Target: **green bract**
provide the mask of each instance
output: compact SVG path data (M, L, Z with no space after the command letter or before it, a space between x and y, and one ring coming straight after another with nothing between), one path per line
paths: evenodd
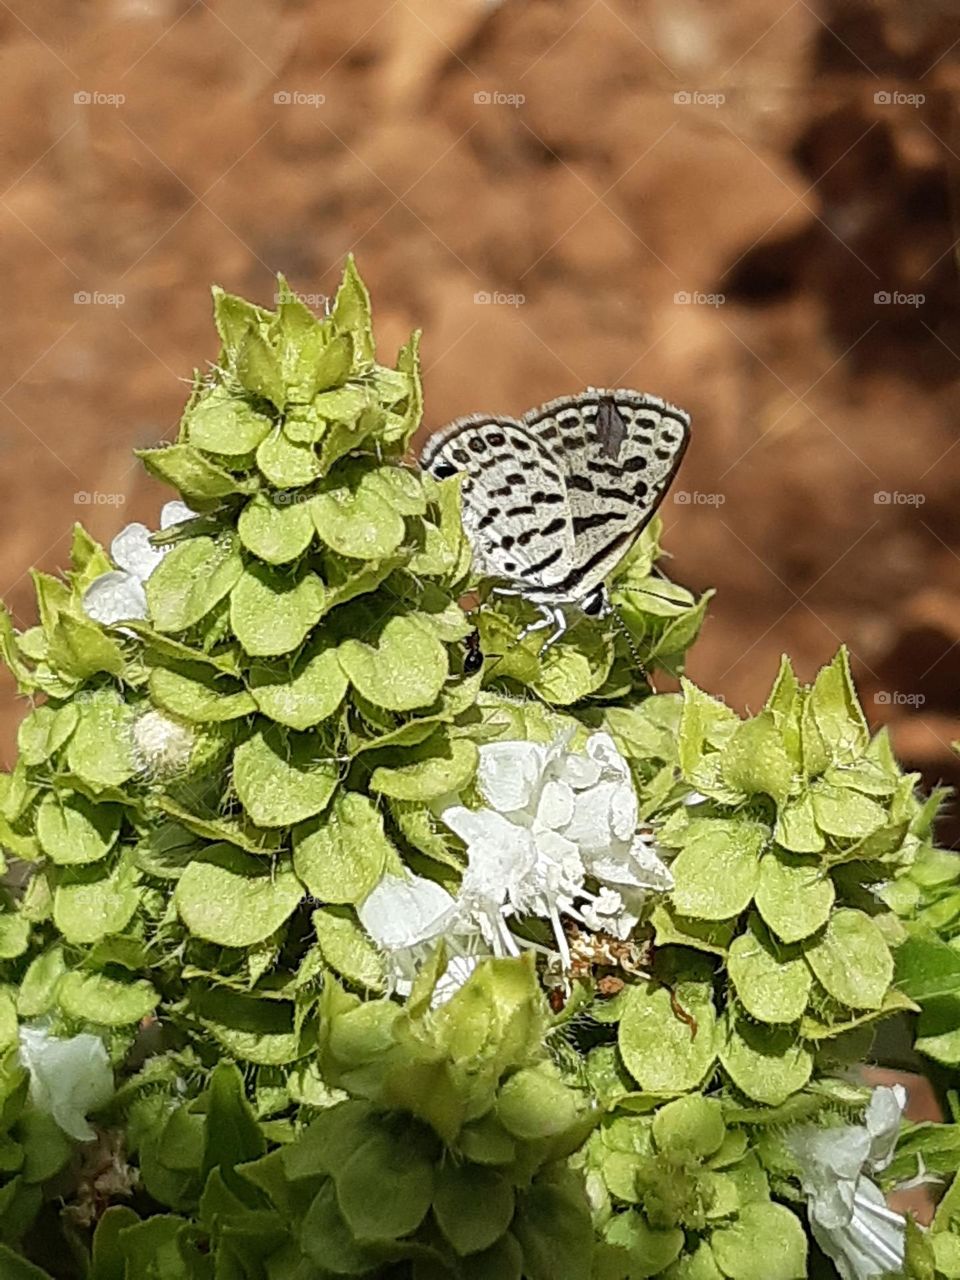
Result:
M423 410L416 335L390 365L377 361L367 291L351 260L327 314L315 317L280 278L273 311L214 290L219 353L208 352L174 441L140 456L191 507L151 540L164 553L145 581L146 614L103 626L86 613L85 593L118 565L78 527L64 578L37 573L38 624L20 632L0 606L0 655L32 706L19 728L17 763L0 778L0 847L10 866L0 901L0 1274L42 1280L59 1257L78 1260L69 1280L309 1280L363 1275L391 1280L799 1280L809 1269L803 1180L788 1141L795 1125L859 1125L869 1092L836 1072L866 1055L875 1023L922 1008L918 1046L945 1064L960 1063L960 874L931 836L940 794L921 802L881 734L871 739L842 650L807 688L785 660L764 709L745 718L682 676L709 602L656 573L661 522L652 519L609 582L622 625L583 617L545 654L532 606L475 577L460 518L462 476L435 482L406 457ZM638 922L628 938L593 929L549 896L574 864L569 844L518 809L510 825L521 857L529 831L558 858L544 876L544 912L513 911L507 922L522 955L486 955L484 936L467 936L460 880L475 854L442 818L449 805L482 807L488 744L566 745L574 772L608 733L629 771L643 842L623 830L624 783L605 773L582 845L588 894L619 880ZM90 1119L99 1136L82 1151L40 1107L17 1051L25 1023L52 1040L99 1035L115 1072L117 1094ZM928 1234L908 1231L906 1273L930 1280L960 1276L960 1194L953 1180ZM883 1186L924 1172L954 1180L960 1154L955 1125L918 1125L904 1134ZM376 945L371 920L383 890L414 875L438 918L412 895ZM651 839L669 867L672 888L632 892ZM653 694L634 656L681 679L680 693ZM554 925L566 926L571 972L552 955ZM466 640L476 628L484 665L465 674ZM555 779L537 822L566 803ZM508 860L486 879L506 882L516 869Z

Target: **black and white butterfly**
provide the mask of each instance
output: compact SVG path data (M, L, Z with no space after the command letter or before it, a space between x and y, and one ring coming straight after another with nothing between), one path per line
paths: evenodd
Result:
M542 616L525 633L552 627L545 650L568 629L566 610L572 607L591 617L603 617L610 609L605 580L625 556L658 507L678 469L689 438L690 418L686 412L656 397L631 390L589 388L580 394L556 399L517 418L478 414L458 419L426 441L420 464L437 479L464 471L463 518L479 572L500 582L499 593L520 595L537 606Z

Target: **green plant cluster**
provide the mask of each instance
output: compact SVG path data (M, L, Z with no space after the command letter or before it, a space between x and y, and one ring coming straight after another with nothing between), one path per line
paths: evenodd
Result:
M195 385L175 444L140 453L147 469L176 489L194 514L153 537L165 553L144 584L149 616L101 626L83 607L91 590L117 567L79 527L64 579L36 573L39 625L18 632L0 608L0 654L33 706L20 726L18 763L0 778L0 846L10 857L0 910L0 1275L129 1280L313 1280L352 1274L407 1280L802 1280L810 1267L799 1171L784 1140L794 1124L857 1124L869 1094L837 1073L866 1058L877 1022L922 1007L920 1047L946 1063L960 1060L960 898L954 858L932 845L939 792L922 802L881 735L870 738L843 651L807 688L785 662L764 709L746 720L684 679L679 694L653 694L635 659L680 676L708 604L655 573L661 525L653 520L610 585L626 630L584 619L543 656L528 603L490 596L471 576L456 478L438 483L403 462L422 409L415 337L389 369L375 357L368 295L351 261L328 315L315 318L281 281L275 312L216 291L219 359ZM357 909L385 875L425 875L456 894L468 852L437 815L447 799L479 804L474 778L484 743L521 739L580 748L596 730L609 732L633 772L640 817L671 866L673 890L650 896L637 936L580 964L558 1012L548 1008L537 950L555 945L544 919L510 920L532 949L521 959L485 959L446 1004L436 996L447 946L428 948L410 996L395 998L384 957L361 927ZM112 1152L111 1183L29 1098L17 1043L23 1023L62 1037L92 1031L106 1043L119 1083L92 1153ZM960 1163L960 1126L908 1127L884 1186L930 1171L952 1180ZM958 1219L950 1190L933 1233L908 1236L910 1274L957 1276ZM458 601L478 589L483 672L464 674L465 640L475 626ZM51 1237L71 1263L50 1263Z

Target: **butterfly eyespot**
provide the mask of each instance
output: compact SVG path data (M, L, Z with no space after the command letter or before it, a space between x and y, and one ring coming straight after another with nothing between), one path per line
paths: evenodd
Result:
M432 469L434 477L441 479L445 479L457 474L457 468L447 461L442 461L435 463Z

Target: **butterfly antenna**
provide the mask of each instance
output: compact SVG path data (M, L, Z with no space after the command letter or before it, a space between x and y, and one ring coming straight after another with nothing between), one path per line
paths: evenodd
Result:
M648 684L652 692L657 692L652 676L644 664L630 630L616 605L610 602L610 611L616 627L624 638L635 665L638 669Z

